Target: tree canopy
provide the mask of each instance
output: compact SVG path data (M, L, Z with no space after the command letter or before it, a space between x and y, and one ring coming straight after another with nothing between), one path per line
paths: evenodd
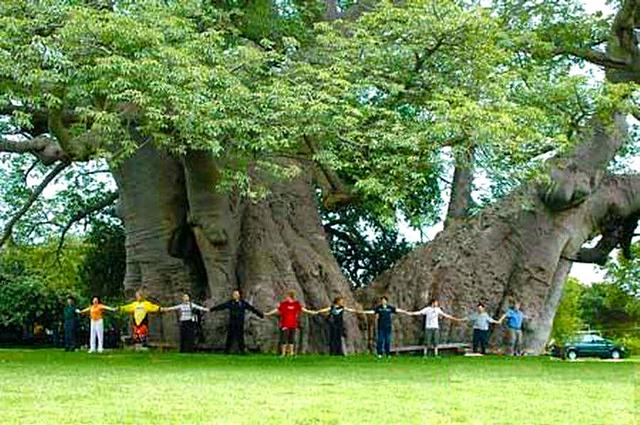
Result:
M115 201L115 194L91 170L114 167L142 146L152 145L179 157L192 150L212 153L223 179L218 188L258 198L265 193L264 176L287 179L301 167L312 167L327 210L350 204L389 228L401 213L417 228L439 222L452 168L469 167L473 173L489 182L478 209L542 173L547 157L569 152L581 136L581 130L592 117L615 109L633 113L634 85L595 79L574 71L588 63L618 69L623 65L603 49L624 49L609 37L614 17L586 14L578 0L533 3L511 0L487 2L464 0L390 2L228 1L7 1L0 6L0 112L4 115L0 152L34 154L37 164L15 155L1 171L7 183L2 190L5 243L16 225L15 215L30 218L14 237L28 237L43 229L60 231ZM37 199L42 190L26 175L37 176L44 186L62 176L66 195L42 203ZM107 166L72 165L101 160ZM634 153L634 140L629 142L627 152ZM620 2L619 8L634 2Z

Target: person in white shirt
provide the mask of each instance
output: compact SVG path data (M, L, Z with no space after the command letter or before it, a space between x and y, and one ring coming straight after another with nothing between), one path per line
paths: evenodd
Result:
M425 315L425 334L424 339L425 351L425 355L427 355L429 348L433 349L434 356L438 356L438 347L440 338L439 331L439 318L442 317L455 321L461 322L463 320L447 314L439 307L438 299L431 299L428 306L420 310L412 312L408 312L409 315Z
M162 308L162 312L173 311L179 311L180 335L180 352L191 352L195 351L196 321L195 311L208 312L208 309L192 302L188 293L184 293L182 297L183 301L182 303L171 307Z

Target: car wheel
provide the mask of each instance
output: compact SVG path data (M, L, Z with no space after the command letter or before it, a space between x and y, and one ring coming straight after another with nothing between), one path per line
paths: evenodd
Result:
M566 357L570 360L576 360L578 356L578 353L574 350L569 350L566 355Z
M619 351L617 350L612 350L610 355L612 359L619 360L621 356Z

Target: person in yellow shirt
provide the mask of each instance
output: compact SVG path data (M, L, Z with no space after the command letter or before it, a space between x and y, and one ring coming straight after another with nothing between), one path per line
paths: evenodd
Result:
M137 291L135 295L136 299L134 302L120 307L120 311L131 314L133 314L133 337L134 343L140 344L146 348L149 333L148 320L148 313L161 312L161 307L144 299L144 297L141 291Z

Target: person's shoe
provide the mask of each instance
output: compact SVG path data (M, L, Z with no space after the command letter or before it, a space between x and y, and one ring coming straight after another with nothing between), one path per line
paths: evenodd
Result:
M377 357L379 359L383 358L382 357L382 355L378 354Z
M100 354L104 352L104 350L98 350L99 355Z
M88 353L91 354L96 352L93 350L89 350Z

